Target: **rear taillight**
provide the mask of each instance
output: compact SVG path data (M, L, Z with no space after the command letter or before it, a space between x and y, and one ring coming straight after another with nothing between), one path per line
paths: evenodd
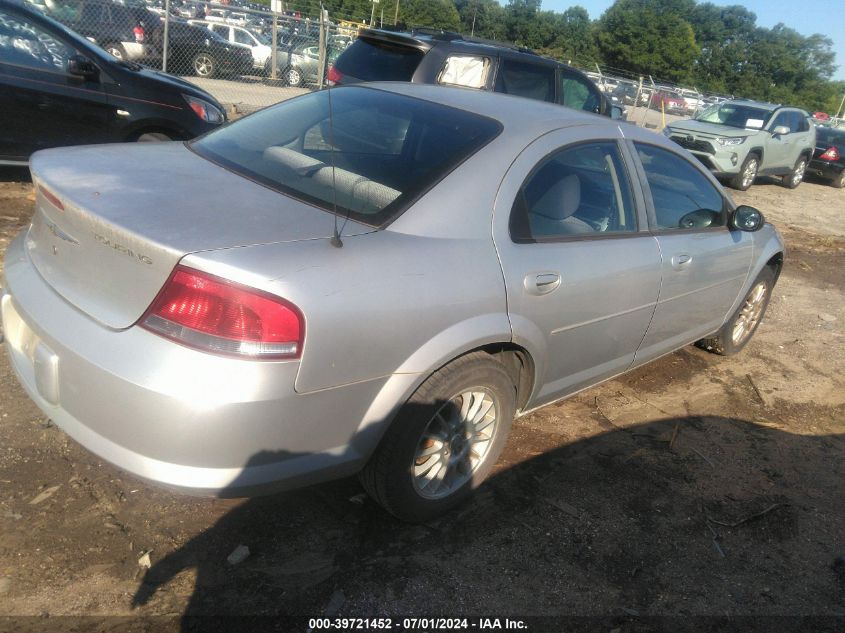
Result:
M343 74L339 71L338 71L334 65L330 65L327 72L327 80L329 85L334 85L340 82L343 78Z
M820 158L826 160L837 160L840 155L836 147L831 147L824 152L824 153L820 155Z
M64 211L64 207L61 201L51 192L42 186L38 185L38 190L43 196L48 201L56 208L60 211Z
M142 327L187 346L214 353L258 359L299 358L304 338L304 317L293 304L273 295L182 266L178 266L140 321Z
M144 42L145 36L145 32L143 27L139 25L133 28L133 32L136 43L140 43Z

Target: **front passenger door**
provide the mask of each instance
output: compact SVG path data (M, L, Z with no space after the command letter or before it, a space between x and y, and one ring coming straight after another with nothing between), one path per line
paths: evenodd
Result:
M660 247L662 263L662 279L659 298L651 324L636 357L637 365L713 333L720 327L733 307L750 269L753 239L750 233L729 230L727 224L729 205L719 189L699 167L673 151L647 143L633 142L643 172L644 188L649 204L649 225Z

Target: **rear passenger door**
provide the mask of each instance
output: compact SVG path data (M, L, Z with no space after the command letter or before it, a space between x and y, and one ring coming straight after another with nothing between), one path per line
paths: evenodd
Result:
M662 279L659 298L651 324L636 357L637 365L713 333L720 327L732 309L749 271L753 240L750 233L729 230L727 224L729 205L721 192L699 166L670 150L643 142L633 142L630 146L638 158L638 166L648 206L649 226L659 245L662 262Z
M500 186L494 210L494 238L504 273L508 308L515 342L529 349L536 360L537 389L528 405L533 408L628 369L652 317L660 285L661 258L656 240L647 231L642 199L629 174L630 159L617 130L602 129L602 137L590 126L554 131L535 141L519 155Z

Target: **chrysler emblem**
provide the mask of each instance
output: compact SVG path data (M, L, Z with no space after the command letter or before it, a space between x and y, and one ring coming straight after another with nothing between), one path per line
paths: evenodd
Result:
M55 224L45 220L45 223L47 227L53 235L62 240L74 245L79 245L78 241L70 235L65 232L56 225Z

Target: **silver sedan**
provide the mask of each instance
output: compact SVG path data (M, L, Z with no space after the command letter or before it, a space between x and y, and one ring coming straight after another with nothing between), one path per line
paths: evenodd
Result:
M192 142L67 148L39 152L30 160L37 205L32 224L8 247L1 304L6 347L23 386L45 414L88 449L139 477L192 493L237 496L299 486L359 473L367 491L390 511L405 520L424 520L453 507L484 480L502 449L514 417L582 390L693 342L724 355L740 351L760 323L783 261L783 242L757 209L735 205L704 167L685 151L657 134L566 108L505 95L423 85L369 84L313 93L270 107Z

